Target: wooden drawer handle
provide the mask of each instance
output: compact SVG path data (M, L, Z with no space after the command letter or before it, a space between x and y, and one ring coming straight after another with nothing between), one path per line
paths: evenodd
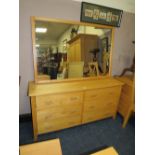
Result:
M70 112L72 114L74 114L78 111L75 110Z
M108 94L113 95L114 95L114 92L111 92Z
M75 97L71 97L70 100L74 101L79 99L81 97L77 96Z
M63 115L67 113L64 111L61 112L62 116Z
M97 93L96 95L92 95L89 97L93 98L97 97Z
M47 115L49 116L45 116L45 120L47 120L53 118L53 115Z
M93 109L95 108L95 106L91 106L88 108Z
M50 100L45 102L46 105L50 105L54 103Z

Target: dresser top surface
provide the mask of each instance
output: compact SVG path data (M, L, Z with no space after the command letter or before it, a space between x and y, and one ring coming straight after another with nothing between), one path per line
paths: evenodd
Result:
M129 75L131 76L128 75L126 76L125 76L118 77L114 78L122 82L131 86L134 86L134 80L135 80L133 75Z
M120 86L124 84L124 83L111 77L106 78L91 80L75 81L69 82L55 83L39 84L35 84L35 82L34 81L30 81L29 84L28 96L36 96L48 94L55 93L61 93L70 92L81 91L94 89L103 88L118 86Z

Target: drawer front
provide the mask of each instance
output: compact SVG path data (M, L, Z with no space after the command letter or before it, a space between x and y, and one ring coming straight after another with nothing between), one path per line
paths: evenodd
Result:
M82 121L83 124L86 123L98 120L106 118L113 116L114 112L114 111L109 110L102 112L104 111L98 111L100 110L96 111L84 113Z
M59 94L49 95L37 96L36 99L36 107L39 111L39 109L43 109L53 107L55 107L60 106L58 107L65 105L72 106L76 104L80 104L79 105L82 103L83 99L83 93L77 92L79 93L69 93Z
M51 108L40 110L37 111L37 120L38 122L43 121L48 121L58 118L62 118L63 120L63 117L70 117L77 116L81 116L81 112L82 106L76 105L72 106L67 106L57 107Z
M117 103L116 105L116 101L110 100L111 101L105 100L95 100L97 101L94 100L90 101L85 101L84 106L84 112L95 111L103 109L101 110L103 111L107 109L116 109Z
M85 93L85 101L98 100L104 100L102 99L106 100L113 99L113 100L117 99L120 93L120 87L110 87L112 88L99 89L87 91Z
M126 84L124 85L123 85L122 89L122 93L123 93L131 97L132 97L132 96L134 92L133 91L133 87L130 86Z
M42 121L38 122L38 133L40 134L44 133L58 130L63 129L70 127L77 126L75 125L80 125L81 123L81 117L77 116L78 117L68 117L60 118L52 120L46 121Z
M125 116L127 113L129 108L132 103L132 99L124 93L122 93L120 99L120 101L118 107L118 111L121 115Z

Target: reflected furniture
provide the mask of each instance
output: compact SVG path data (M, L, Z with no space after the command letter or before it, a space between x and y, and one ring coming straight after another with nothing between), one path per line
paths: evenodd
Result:
M98 63L96 62L90 62L88 63L89 71L89 76L99 76L99 74Z
M84 63L83 61L77 61L75 62L69 62L68 65L68 78L74 78L83 77L83 73Z
M36 140L38 135L41 134L53 131L55 131L79 125L109 117L115 118L117 112L117 108L119 101L121 89L123 83L111 77L106 78L98 77L98 79L94 78L90 79L90 78L83 80L69 81L53 83L39 84L34 83L36 82L29 82L29 95L31 99L31 103L33 126L34 140Z
M61 82L67 80L71 80L60 76L63 75L59 71L59 67L62 57L58 57L65 54L65 59L63 55L64 62L84 61L84 73L83 79L88 77L89 70L88 69L88 63L93 61L93 55L89 52L98 49L99 51L96 58L97 58L98 66L100 74L99 76L111 76L112 69L112 65L111 61L114 42L114 27L110 26L90 23L86 23L77 21L73 21L53 19L40 17L31 16L32 32L32 41L34 61L33 60L34 68L34 79L35 83L52 83L57 81L57 78ZM106 37L110 40L109 58L109 62L107 67L106 74L102 74L103 66L103 50L101 38ZM54 70L54 74L50 74L52 69L51 66L51 62L54 55L54 62L59 66ZM35 28L45 28L48 30L44 33L38 33ZM78 32L70 38L70 34L75 27ZM75 80L79 78L78 77L73 79ZM109 32L107 36L107 31ZM46 74L47 76L43 76Z
M89 52L90 50L94 50L93 49L98 47L98 37L97 35L85 34L78 34L77 36L73 38L69 41L68 42L69 46L69 50L67 54L67 58L69 62L76 61L84 61L85 63L86 64L91 61L92 61L92 58Z
M120 102L118 106L118 112L122 115L124 119L123 124L122 126L125 127L132 113L135 112L135 90L134 79L134 75L129 75L131 76L127 75L129 76L125 75L127 76L117 77L116 78L116 79L124 83L123 87L122 85L122 90L120 100Z
M20 146L20 155L62 155L61 144L60 146L60 141L59 139L55 139L53 140L49 140L41 142L39 142L31 144L24 145Z
M109 64L110 60L109 62L110 54L110 52L104 52L103 55L103 74L104 76L107 72L108 73L109 69L108 65L109 67Z

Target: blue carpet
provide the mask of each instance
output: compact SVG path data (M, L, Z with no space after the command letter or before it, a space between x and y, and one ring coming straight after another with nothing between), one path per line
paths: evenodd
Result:
M135 131L134 118L130 119L129 123L127 124L126 128L122 128L122 117L118 115L115 120L111 118L106 119L91 123L75 127L70 128L55 132L50 132L52 133L45 134L38 136L38 141L42 141L52 139L59 138L61 143L63 155L79 155L85 152L104 146L112 146L116 149L119 154L120 155L135 155ZM19 130L19 143L20 145L33 143L33 139L32 122L21 122L19 125L20 129Z

